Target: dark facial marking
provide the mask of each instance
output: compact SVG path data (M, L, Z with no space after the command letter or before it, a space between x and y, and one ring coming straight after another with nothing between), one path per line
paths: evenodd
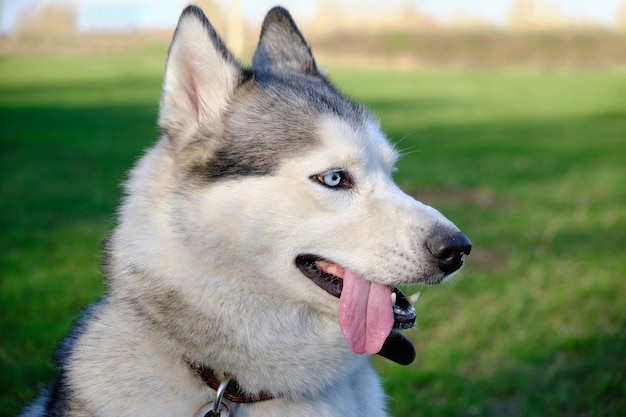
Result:
M256 78L239 89L224 115L224 126L219 138L214 137L200 138L191 145L197 149L190 152L191 159L187 166L187 171L190 177L199 178L203 183L240 177L270 175L279 167L282 161L305 153L318 144L317 132L319 117L324 114L335 114L350 123L357 125L363 122L364 112L360 106L344 98L324 78L296 75L276 77L265 74L260 79ZM220 144L216 147L208 147L201 142L206 140Z

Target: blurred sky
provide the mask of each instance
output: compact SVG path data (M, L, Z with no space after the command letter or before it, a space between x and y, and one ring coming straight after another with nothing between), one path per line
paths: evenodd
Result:
M63 0L63 2L77 4L79 12L79 28L83 30L100 29L124 29L165 28L174 26L181 11L189 0ZM374 13L384 7L395 4L415 4L421 10L443 21L452 19L456 13L461 12L487 20L497 25L505 25L508 11L514 0L387 0L383 2L379 0L334 0L338 4L355 5L355 13ZM614 25L616 9L626 0L544 0L544 3L556 8L565 16L577 19L593 20L608 26ZM314 10L316 1L276 0L233 0L239 3L244 15L252 22L260 21L267 10L275 5L280 4L288 8L296 19L304 19ZM7 32L12 29L16 16L22 11L32 9L33 5L42 4L47 0L0 0L2 6L2 32ZM218 0L219 4L226 5L229 0Z

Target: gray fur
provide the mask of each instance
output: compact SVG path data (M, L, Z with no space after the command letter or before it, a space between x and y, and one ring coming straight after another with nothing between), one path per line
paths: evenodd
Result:
M355 125L360 124L370 116L358 105L339 95L333 87L321 78L313 79L296 73L278 77L270 76L254 77L236 90L231 103L224 115L224 129L221 135L221 145L207 153L202 151L206 148L205 141L214 141L215 137L206 137L202 131L187 149L190 175L206 181L213 181L221 179L231 179L242 176L261 176L273 173L282 160L305 153L319 144L315 134L317 118L323 114L334 114ZM259 138L270 137L272 141L264 141Z
M279 7L274 7L267 15L262 26L260 40L253 58L253 66L257 72L288 73L300 73L315 77L320 77L314 58L308 45L287 11Z

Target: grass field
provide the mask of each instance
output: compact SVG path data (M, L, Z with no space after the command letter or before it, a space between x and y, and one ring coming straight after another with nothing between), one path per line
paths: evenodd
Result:
M416 363L405 368L374 358L375 365L384 377L393 416L626 416L626 154L626 70L569 71L565 72L438 70L387 71L335 69L329 75L349 95L365 102L381 119L384 130L405 154L399 164L398 183L418 198L439 208L473 240L474 248L462 277L451 285L423 289L417 306L419 328L410 333L418 351ZM120 183L137 156L157 137L156 119L165 45L133 53L79 57L0 57L0 136L1 140L0 249L0 415L12 416L53 376L52 351L81 308L105 291L99 263L99 245L114 223L114 213L121 194Z

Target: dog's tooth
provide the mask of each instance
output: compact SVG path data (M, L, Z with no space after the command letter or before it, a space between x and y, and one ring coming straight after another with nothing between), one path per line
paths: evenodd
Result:
M343 268L337 264L322 260L318 260L316 263L317 268L321 271L328 274L343 278L344 272Z
M317 260L315 262L318 268L322 269L327 268L330 264L330 262L323 260Z
M392 292L391 295L392 305L395 305L396 303L397 298L397 294L394 292Z
M419 298L421 294L421 292L419 291L408 297L407 298L411 304L413 304L418 301Z

